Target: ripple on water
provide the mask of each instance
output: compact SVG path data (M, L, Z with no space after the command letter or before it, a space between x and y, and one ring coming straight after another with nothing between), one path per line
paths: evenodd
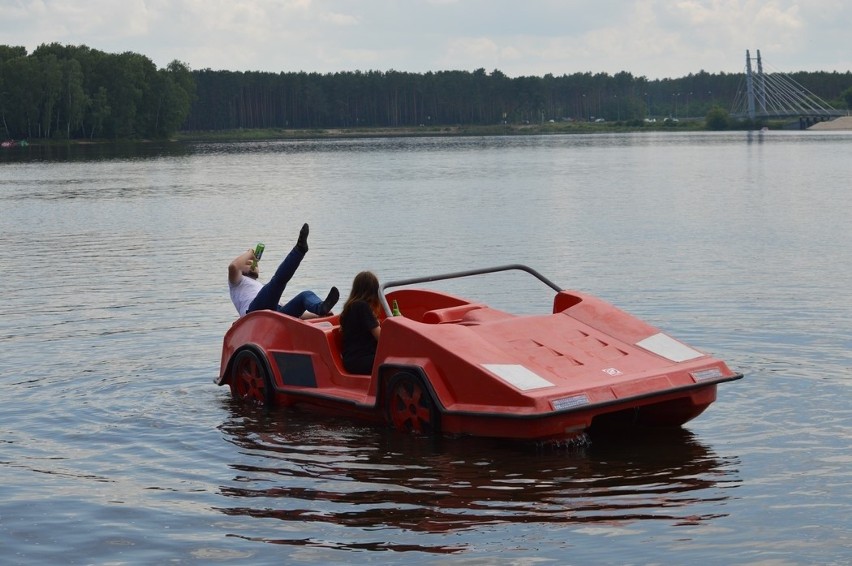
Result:
M267 519L259 532L233 534L288 545L275 534L278 530L303 532L309 522L319 534L329 532L340 533L339 526L354 527L360 541L371 531L393 531L395 541L422 540L425 535L471 532L505 532L507 525L537 525L541 528L610 528L652 518L671 525L697 525L723 516L728 488L738 486L737 461L720 458L685 431L649 438L612 439L577 450L540 450L521 444L465 439L431 439L402 436L386 430L357 427L331 419L318 423L309 416L247 413L235 407L234 418L221 427L231 441L241 449L241 462L233 464L234 476L220 491L231 504L220 509L226 515ZM469 544L433 547L432 552L454 552L469 548ZM499 542L486 535L476 544L495 545ZM372 540L377 548L392 548L380 538Z

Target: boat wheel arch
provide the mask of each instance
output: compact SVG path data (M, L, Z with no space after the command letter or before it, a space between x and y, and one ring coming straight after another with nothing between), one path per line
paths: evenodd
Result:
M234 352L230 361L227 374L227 382L231 390L232 397L237 400L251 402L271 408L274 404L274 392L272 386L272 371L265 354L257 347L247 345Z
M398 431L424 435L439 435L441 431L441 414L442 410L422 368L418 367L399 367L395 368L384 368L382 384L382 396L381 405L387 424Z

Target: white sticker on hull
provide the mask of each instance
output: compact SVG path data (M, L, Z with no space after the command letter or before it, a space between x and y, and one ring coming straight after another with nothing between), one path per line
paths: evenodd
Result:
M707 369L694 372L690 373L696 382L710 379L714 379L723 377L723 374L720 368L716 367Z
M587 405L591 402L586 394L580 394L570 397L553 400L551 404L554 410L564 410L576 407Z
M674 362L681 362L701 357L706 355L662 333L658 333L636 343L636 345L670 360Z
M504 381L520 390L524 391L554 386L554 384L545 379L523 366L516 364L482 364L483 367L497 376Z

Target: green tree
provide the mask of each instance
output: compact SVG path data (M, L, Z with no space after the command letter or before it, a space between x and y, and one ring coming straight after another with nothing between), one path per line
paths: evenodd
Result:
M33 138L33 127L37 122L39 103L38 90L39 86L37 61L30 57L17 57L4 62L2 69L3 73L4 121L8 137L16 138L20 137Z
M56 118L55 130L58 132L64 125L64 137L70 139L73 131L77 131L81 128L85 110L90 101L83 89L83 74L80 63L75 59L69 59L62 62L62 91Z
M187 117L195 95L195 82L189 69L185 64L175 60L170 63L166 68L158 71L152 84L152 96L155 101L150 123L147 129L152 135L162 138L177 130Z
M94 96L92 96L87 115L87 120L89 124L89 138L93 139L96 135L100 136L105 124L110 117L112 113L109 101L109 97L106 87L100 86Z
M705 119L706 127L711 130L724 130L728 128L729 124L729 116L728 112L719 106L713 106L708 112Z
M55 55L51 54L36 59L37 75L37 94L33 93L38 99L38 138L50 138L55 108L62 94L62 66Z
M26 49L23 47L0 46L0 119L5 133L5 137L11 137L12 133L7 120L7 116L13 116L17 109L16 101L12 97L12 90L15 79L10 61L17 59L22 59L26 57Z
M14 46L0 45L0 63L13 59L19 58L27 56L27 52L25 47L19 46Z
M851 87L842 92L842 96L847 106L847 109L852 110L852 87Z

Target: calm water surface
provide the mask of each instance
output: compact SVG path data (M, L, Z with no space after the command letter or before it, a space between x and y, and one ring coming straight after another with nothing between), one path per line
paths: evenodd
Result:
M0 153L0 249L4 302L0 328L0 382L6 395L0 414L0 561L11 564L268 563L570 563L847 564L852 556L852 328L852 200L849 196L851 132L750 133L348 140L14 150ZM683 430L664 435L598 439L582 449L550 450L496 441L415 438L354 423L296 413L269 413L232 403L227 390L215 386L222 336L236 316L227 294L226 265L239 252L263 240L267 270L293 245L302 222L311 223L310 252L288 291L337 285L345 296L355 272L370 268L386 280L514 262L529 264L561 285L598 295L726 361L747 378L719 387L719 400ZM552 296L522 275L503 274L494 279L448 282L448 290L515 312L546 311Z

